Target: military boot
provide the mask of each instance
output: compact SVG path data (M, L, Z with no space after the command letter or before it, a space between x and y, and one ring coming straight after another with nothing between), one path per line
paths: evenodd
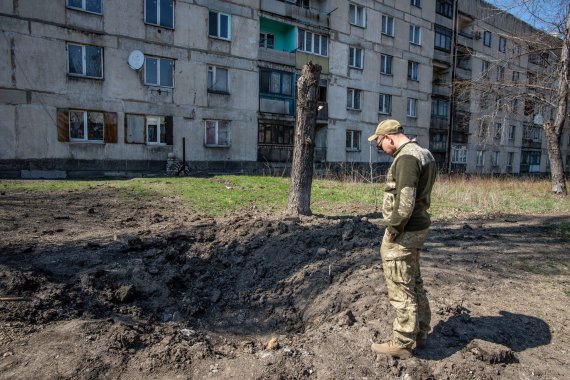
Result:
M394 342L390 340L390 341L384 343L378 344L372 344L371 348L375 352L379 354L390 355L388 356L398 357L401 359L405 359L411 357L411 350L400 346Z

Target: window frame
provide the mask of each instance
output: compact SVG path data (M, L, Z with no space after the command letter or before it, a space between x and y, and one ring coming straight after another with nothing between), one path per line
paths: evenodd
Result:
M408 80L419 82L419 62L413 61L408 61Z
M153 56L149 56L145 55L144 68L144 84L148 86L168 88L174 89L175 85L175 80L174 76L175 70L175 60L170 58L161 57ZM165 85L161 84L160 65L162 61L172 61L171 69L172 85ZM153 59L157 61L157 71L156 75L157 79L157 83L149 83L147 80L147 59Z
M381 19L381 34L392 37L396 36L395 35L395 18L392 16L386 14L382 14Z
M99 8L102 10L99 12L93 11L87 9L87 0L81 0L82 4L82 6L81 7L77 7L72 5L70 5L71 0L66 0L66 7L70 9L81 11L89 13L98 15L102 15L103 13L103 1L101 0L97 0L99 4Z
M492 43L492 35L490 31L484 31L483 34L483 45L489 47L491 47Z
M453 1L451 0L436 0L436 6L435 4L436 13L444 17L449 18L453 18Z
M147 1L151 0L144 0L144 12L143 19L145 24L168 29L175 29L175 0L157 0L157 4L156 15L157 22L155 23L148 21L147 16ZM172 10L171 19L172 26L167 25L165 24L161 24L161 7L162 1L166 1L171 3Z
M208 65L207 86L207 91L213 93L219 93L228 94L230 93L229 72L229 68L220 66L212 65ZM226 87L224 90L216 89L214 88L216 83L217 83L218 71L225 71L225 79ZM210 73L212 73L212 83L210 83Z
M362 70L363 68L364 49L353 46L349 46L349 60L348 67ZM358 65L358 58L360 58L360 65Z
M506 52L506 43L507 41L505 37L499 36L498 51L504 53Z
M384 115L391 115L392 113L392 95L383 93L379 93L379 106L378 113Z
M515 140L516 132L516 125L509 125L508 139L509 141L513 141Z
M259 88L260 94L263 94L273 96L282 96L288 98L294 98L294 74L290 72L283 71L270 69L260 69L260 79ZM272 92L273 85L274 74L279 74L279 92ZM263 81L261 76L266 72L268 76L268 91L263 91ZM284 84L283 77L288 75L289 79L289 87L287 91L288 92L284 92Z
M67 54L67 74L70 76L83 78L96 79L100 80L104 79L104 58L103 47L92 45L81 44L72 42L68 42L66 46ZM86 49L87 47L94 48L98 49L99 53L100 61L100 69L101 75L99 76L88 75L87 72ZM81 47L81 57L82 73L72 73L70 63L71 46L77 47Z
M155 116L145 115L145 145L153 145L158 146L167 145L166 140L166 118L162 116ZM151 121L156 121L157 133L156 131L157 140L159 141L153 142L149 141L149 135L150 137L149 128L150 124L151 126ZM164 142L161 137L164 133Z
M502 66L498 65L497 68L496 77L497 81L501 81L501 82L505 80L505 76L506 70L505 66Z
M208 26L208 37L213 38L219 39L227 41L231 41L232 29L231 30L232 22L232 16L231 14L215 10L209 9ZM221 33L222 24L221 19L223 16L227 17L227 37L222 36ZM212 14L215 14L216 18L216 34L214 35L210 33L211 29L211 25L210 24L212 20Z
M275 36L273 33L261 32L260 33L260 41L259 46L260 48L273 49L274 51L275 47ZM268 41L270 36L273 38L272 46L268 46L270 45L266 42Z
M353 88L347 88L347 103L346 108L350 110L361 111L362 109L362 90Z
M512 82L519 82L520 80L520 72L518 71L513 71L512 74Z
M444 51L449 52L451 51L451 47L452 41L453 31L450 29L440 25L434 25L434 48ZM444 46L440 46L439 42L443 42Z
M349 15L348 13L349 20L349 24L352 25L363 28L366 28L366 9L364 6L352 3L349 3ZM359 9L361 12L361 23L357 22L359 21L359 17L358 13ZM355 12L352 14L350 13Z
M310 31L302 29L298 29L297 34L297 50L310 54L321 56L328 57L328 50L329 36L322 34L314 33ZM307 37L309 33L311 35L310 39L310 43L311 49L307 49L308 44ZM315 48L315 41L317 40L316 36L318 36L319 45L318 52ZM324 47L326 51L323 55L323 47ZM301 38L303 39L301 44Z
M231 147L231 124L230 120L216 119L204 119L204 133L205 131L204 140L204 146L214 148L227 148ZM226 144L222 144L219 142L220 134L220 123L226 123L227 133ZM208 142L208 123L215 123L215 131L214 133L215 139L214 143Z
M406 116L412 118L416 118L418 117L417 113L418 103L418 99L416 98L407 98L407 103Z
M414 6L420 8L421 8L421 0L411 0L410 4L412 5L410 6Z
M466 164L467 162L467 150L466 146L452 146L451 163L456 164Z
M380 59L380 74L384 75L388 75L392 76L393 74L393 56L385 54L381 54Z
M431 116L436 118L443 119L447 119L449 116L449 109L450 103L449 99L440 97L432 97L432 103Z
M409 32L410 30L409 41L410 43L416 45L421 46L422 44L421 38L422 36L422 31L420 26L411 24L413 25L408 26L410 27Z
M346 138L345 147L346 151L350 151L355 152L361 151L361 143L362 131L358 130L347 129L346 132Z
M479 167L483 167L485 163L485 151L481 150L477 150L476 153L476 166Z
M95 143L105 143L105 113L100 111L94 111L78 109L69 109L68 114L68 125L69 141L72 142ZM93 113L101 114L103 119L103 128L101 134L101 139L89 139L89 114ZM72 137L71 122L71 113L82 113L83 132L84 138L76 138Z
M500 165L500 151L493 151L492 162L492 166L495 167L499 167Z

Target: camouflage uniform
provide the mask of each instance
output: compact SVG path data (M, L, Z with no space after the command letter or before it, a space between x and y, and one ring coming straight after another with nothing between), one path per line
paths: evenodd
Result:
M380 250L390 303L396 309L396 317L393 323L393 341L404 348L411 348L417 339L425 339L430 329L431 312L422 281L419 262L419 251L423 246L431 223L428 211L431 191L436 175L436 168L434 158L428 150L420 147L414 140L401 146L394 155L394 160L386 176L386 185L383 206L383 214L387 222L387 226Z

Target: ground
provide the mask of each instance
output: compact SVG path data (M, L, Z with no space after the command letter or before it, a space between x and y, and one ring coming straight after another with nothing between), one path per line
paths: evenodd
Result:
M3 190L0 194L0 378L7 379L488 379L567 379L570 366L570 215L499 215L482 219L435 220L422 257L422 271L433 314L432 329L426 348L414 351L414 359L400 360L378 356L369 349L372 342L380 342L390 336L393 311L388 303L379 254L379 238L384 231L379 215L358 210L338 210L338 214L354 217L313 216L296 218L260 213L254 209L220 218L199 217L177 198L148 199L103 185L91 187L88 198L83 191L55 191Z

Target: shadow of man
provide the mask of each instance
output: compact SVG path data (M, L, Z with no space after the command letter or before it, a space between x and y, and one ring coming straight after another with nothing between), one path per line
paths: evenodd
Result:
M504 346L515 352L520 352L527 349L549 344L552 338L549 326L542 320L535 317L503 311L499 311L500 316L493 316L471 317L465 308L461 313L455 315L445 321L440 321L434 328L428 339L428 346L414 353L417 357L430 360L439 360L446 358L463 349L474 339L482 340Z

